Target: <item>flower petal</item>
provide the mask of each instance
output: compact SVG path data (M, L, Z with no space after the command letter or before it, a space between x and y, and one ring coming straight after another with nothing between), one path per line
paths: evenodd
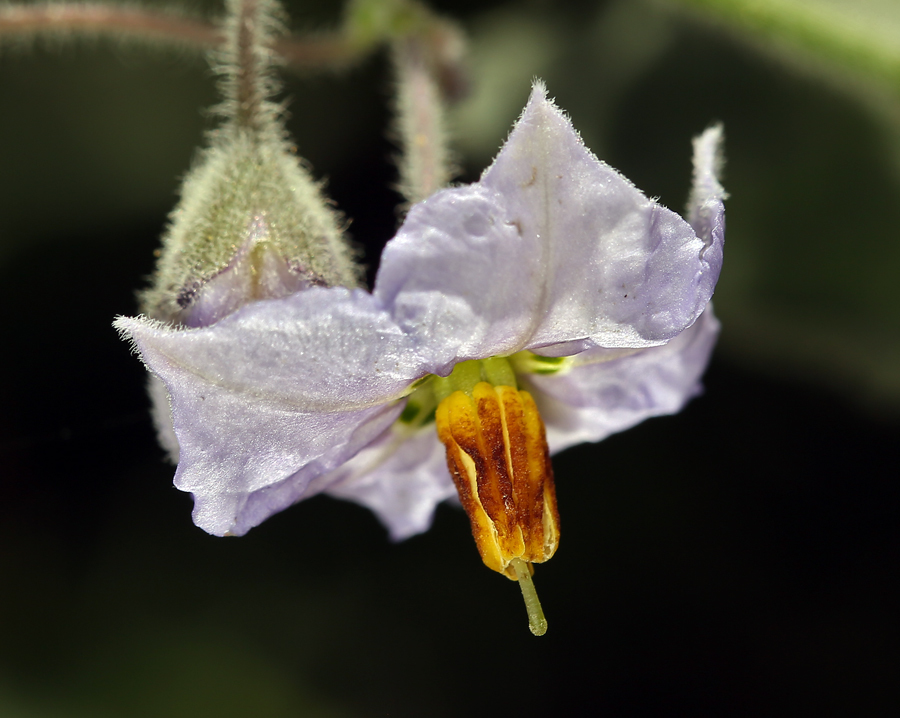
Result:
M648 347L666 342L694 322L708 302L719 267L706 258L719 258L681 217L650 200L613 169L596 159L584 146L568 119L547 99L543 85L537 83L522 116L496 160L476 184L442 191L412 208L396 237L385 248L374 291L401 325L419 334L435 353L435 361L445 367L456 361L567 343L572 353L590 347Z
M402 411L401 398L412 381L428 372L411 338L402 332L371 296L358 290L313 288L282 299L252 303L212 326L193 330L174 330L145 319L118 318L116 325L122 334L130 336L148 367L163 380L171 397L174 426L180 448L180 461L175 480L176 486L195 495L195 524L214 534L240 534L304 496L310 480L341 465L385 431Z
M324 477L329 483L326 494L356 502L372 510L388 529L392 540L399 541L424 531L430 527L437 504L456 495L456 490L447 468L445 450L438 440L433 425L429 425L410 437L401 429L391 429L336 471Z
M569 372L550 375L528 375L525 384L533 393L546 425L548 442L552 453L585 441L598 441L613 433L629 428L650 417L675 413L701 391L700 379L707 365L720 328L710 306L693 325L666 345L633 351L597 349L573 357L575 365Z
M728 196L719 181L724 162L722 144L724 140L722 125L716 125L709 128L693 141L694 154L693 158L694 170L693 185L688 208L688 220L699 238L703 240L706 247L701 256L717 271L710 271L704 275L702 293L711 295L718 277L722 262L725 227L724 199Z
M155 374L148 373L147 391L151 404L151 417L157 433L157 439L160 446L166 453L169 460L173 465L177 464L179 459L179 450L178 441L174 431L169 395L165 385Z

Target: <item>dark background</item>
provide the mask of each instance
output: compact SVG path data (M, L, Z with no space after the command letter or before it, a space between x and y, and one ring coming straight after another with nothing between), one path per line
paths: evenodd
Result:
M200 111L216 98L203 61L101 43L0 53L0 577L0 716L360 716L559 715L652 716L891 715L897 702L900 580L897 381L898 178L889 129L864 101L815 67L791 65L737 36L656 3L478 3L436 3L472 33L473 97L500 47L518 79L493 148L478 150L477 130L459 138L464 181L475 180L524 103L532 75L541 74L594 151L668 206L680 209L689 186L690 138L713 120L724 120L728 139L729 244L716 304L725 329L701 396L678 416L655 419L602 443L571 449L554 459L564 533L560 551L535 577L551 628L540 640L530 635L518 588L481 566L462 511L442 505L432 531L395 546L367 510L324 497L298 504L238 540L211 538L190 523L190 497L175 490L148 418L143 369L109 326L114 315L135 312L134 291L152 270L154 249L183 174L208 122ZM363 244L371 270L397 222L387 129L388 67L379 56L342 75L287 76L294 136ZM325 9L294 8L295 28L315 27L335 14Z

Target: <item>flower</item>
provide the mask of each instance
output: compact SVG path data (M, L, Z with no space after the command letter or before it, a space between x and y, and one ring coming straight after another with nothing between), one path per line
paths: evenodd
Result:
M457 494L433 420L433 411L460 387L470 394L495 387L501 402L509 383L527 389L544 418L528 430L553 452L582 441L596 441L655 415L677 412L697 391L719 328L708 304L721 269L724 228L723 191L717 179L721 128L711 128L695 141L695 175L688 222L647 197L586 149L569 121L537 82L525 109L495 161L475 184L442 190L411 209L402 227L385 248L373 291L313 286L281 297L248 303L208 326L178 329L144 317L117 319L116 325L167 388L180 454L175 486L194 495L194 523L214 535L240 535L291 504L320 492L354 500L374 510L397 540L427 529L436 503ZM493 381L491 358L504 358L496 371L511 378ZM468 371L471 381L451 384Z

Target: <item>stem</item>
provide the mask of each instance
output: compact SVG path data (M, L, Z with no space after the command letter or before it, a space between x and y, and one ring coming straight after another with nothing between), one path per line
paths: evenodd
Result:
M295 37L287 38L274 42L275 53L282 58L288 67L296 70L313 69L332 69L345 67L359 61L372 50L372 46L362 46L348 41L342 33L324 33L305 38Z
M203 50L218 45L222 39L218 29L211 23L169 10L163 11L132 7L115 6L104 3L65 4L61 3L44 3L27 6L11 5L0 7L0 36L23 36L64 32L118 35L135 39L174 45L188 45Z
M516 558L511 561L523 595L529 620L529 628L534 635L539 636L546 634L548 625L533 583L528 564L521 559Z
M221 29L217 23L169 10L164 11L99 3L43 3L34 5L0 5L0 39L28 39L40 35L105 36L165 47L180 47L202 52L223 45ZM272 49L283 59L288 67L297 70L328 69L350 65L371 52L375 47L350 42L341 31L306 37L296 36L277 40Z
M397 73L396 128L401 148L399 189L410 205L423 200L447 184L451 176L442 97L421 37L409 36L396 42L394 48L394 61Z
M228 99L234 101L233 118L237 126L259 131L264 121L264 104L267 94L268 49L266 35L259 0L235 0L231 5L237 6L234 16L228 23L227 60L231 67L226 66L226 85L234 95Z

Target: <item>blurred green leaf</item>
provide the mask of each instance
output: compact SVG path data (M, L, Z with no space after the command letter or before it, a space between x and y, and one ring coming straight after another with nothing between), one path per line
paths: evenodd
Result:
M900 91L900 4L894 0L678 0L681 4L702 10L736 24L738 27L777 41L787 41L799 47L888 81Z
M723 43L759 59L755 79L723 71L704 72L703 80L734 96L731 119L725 110L729 164L726 184L732 192L726 270L715 299L727 326L722 347L748 365L830 384L868 405L895 410L900 404L900 293L896 290L900 267L897 202L900 191L900 3L895 0L669 0L715 44ZM721 46L706 55L724 57Z

